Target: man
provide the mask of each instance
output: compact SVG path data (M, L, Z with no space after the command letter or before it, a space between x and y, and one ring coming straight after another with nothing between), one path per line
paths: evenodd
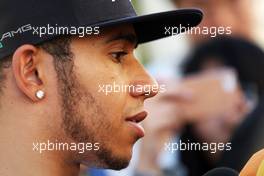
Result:
M1 67L0 144L0 175L7 176L13 176L18 174L22 176L36 175L51 176L71 176L78 175L80 164L118 170L126 167L131 157L133 144L145 134L142 127L138 125L146 116L143 106L144 100L155 95L158 91L141 89L129 89L129 91L111 92L107 94L105 87L113 84L133 87L156 86L156 84L134 57L133 52L138 44L165 37L163 31L166 26L190 25L195 26L201 21L202 13L198 10L185 10L169 12L141 17L137 17L129 1L89 0L91 1L69 0L24 1L10 0L1 0L0 5L2 9L0 23L1 44L0 49ZM81 26L91 26L86 33L90 33L94 30L93 34L80 38L78 34ZM63 27L63 35L59 35L56 27ZM65 35L70 30L79 29ZM48 29L42 28L47 25ZM68 35L73 33L77 35Z

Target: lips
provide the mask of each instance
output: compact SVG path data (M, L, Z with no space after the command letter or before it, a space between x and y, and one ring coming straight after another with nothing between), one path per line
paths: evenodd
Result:
M139 138L144 137L145 133L144 129L143 128L139 123L143 121L147 116L147 112L145 111L143 111L133 116L129 117L125 119L128 123L134 130L138 136Z

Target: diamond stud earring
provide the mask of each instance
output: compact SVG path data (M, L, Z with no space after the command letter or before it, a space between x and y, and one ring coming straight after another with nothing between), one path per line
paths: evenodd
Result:
M40 100L44 98L45 94L44 91L40 90L39 89L36 93L36 97Z

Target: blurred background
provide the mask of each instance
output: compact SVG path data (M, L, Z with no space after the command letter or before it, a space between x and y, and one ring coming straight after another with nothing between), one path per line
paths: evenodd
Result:
M175 66L179 65L184 57L190 49L190 42L188 36L181 34L173 37L168 38L149 43L143 45L138 48L137 53L139 56L147 66L153 64L160 65L156 67L158 68L153 67L152 74L158 74L156 75L164 74L165 77L170 76L175 77ZM251 25L252 35L253 40L261 47L264 48L264 37L263 33L264 23L264 1L258 0L251 0L248 8L251 12L252 18L251 16L252 21ZM141 15L157 12L176 9L180 7L171 0L131 0L138 14ZM238 15L237 20L243 27L243 24ZM194 7L201 8L194 5L188 7ZM227 18L226 17L223 11L223 18ZM208 0L204 0L203 3L207 3Z
M221 35L214 37L203 35L192 35L182 34L153 42L139 46L135 53L140 62L145 66L151 75L157 79L160 84L166 85L166 92L147 102L146 107L149 113L148 119L143 123L146 133L145 138L135 145L133 157L129 167L121 171L100 170L83 168L83 176L99 176L199 176L216 167L227 166L240 171L251 155L264 147L263 133L264 125L264 55L263 51L264 47L264 1L259 0L139 0L131 0L139 16L140 15L182 8L195 7L204 10L204 20L199 27L231 27L232 34L227 36ZM180 150L180 143L189 144L208 144L209 148L190 149ZM165 147L177 146L177 150L172 151ZM211 144L219 145L217 149L213 148Z

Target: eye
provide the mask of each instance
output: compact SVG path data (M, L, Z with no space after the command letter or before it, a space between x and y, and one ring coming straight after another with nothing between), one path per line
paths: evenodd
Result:
M114 61L120 63L121 63L121 61L125 55L129 54L123 51L118 51L120 52L115 52L111 53L111 55Z

